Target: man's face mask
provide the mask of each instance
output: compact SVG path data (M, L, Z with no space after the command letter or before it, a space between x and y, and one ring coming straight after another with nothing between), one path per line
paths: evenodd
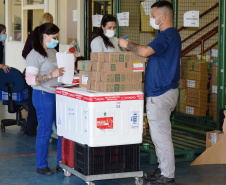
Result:
M151 16L150 21L150 26L152 26L155 30L159 30L161 28L159 28L162 23L162 20L159 25L156 24L156 20L157 20L163 15L161 14L157 19L153 19Z

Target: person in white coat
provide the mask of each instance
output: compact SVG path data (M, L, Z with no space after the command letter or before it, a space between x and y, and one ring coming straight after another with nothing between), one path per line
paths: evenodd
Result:
M106 15L102 18L100 30L97 37L92 40L91 45L91 52L121 52L121 50L118 44L118 38L114 37L116 33L116 18L112 15Z

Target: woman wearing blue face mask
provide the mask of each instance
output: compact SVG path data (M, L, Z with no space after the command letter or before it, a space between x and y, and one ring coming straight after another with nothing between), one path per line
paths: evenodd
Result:
M56 123L56 108L55 89L50 86L58 86L57 77L58 77L63 75L64 69L57 67L56 54L56 50L54 49L58 43L59 28L54 24L50 23L46 23L42 25L35 28L33 38L33 48L26 58L27 67L26 68L26 80L27 84L32 86L33 90L32 100L34 106L36 110L38 123L38 128L36 140L36 172L46 175L53 175L54 173L48 166L48 146L52 131L52 124L54 120ZM56 171L59 172L63 170L59 166L59 162L61 159L61 137L58 137L57 158L57 162Z
M118 45L118 39L115 37L114 37L116 33L116 18L112 15L106 15L102 18L100 30L98 36L94 39L92 40L91 45L91 51L94 52L121 52L121 50Z
M4 49L4 42L6 39L7 38L6 29L5 25L1 24L0 25L0 64L3 64L3 59L4 53L3 55Z

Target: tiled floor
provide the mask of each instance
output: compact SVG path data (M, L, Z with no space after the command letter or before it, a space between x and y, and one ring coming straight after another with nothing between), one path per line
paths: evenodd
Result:
M54 176L46 176L35 173L35 137L26 136L21 132L20 127L16 126L6 127L5 133L0 133L0 185L85 185L86 183L75 176L65 177L63 173L52 175ZM176 163L176 179L177 185L221 185L226 184L226 165L212 165L196 166L190 167L188 162L181 163ZM95 184L98 185L132 185L136 183L132 177L128 179L120 179L114 180L96 181ZM56 142L54 142L49 145L50 150L49 163L50 168L54 169L56 165ZM141 169L145 172L152 172L156 167L155 165L151 165L147 164L147 158L141 157ZM0 104L0 119L9 118L13 118L16 116L7 113L7 107ZM144 182L145 185L148 182Z

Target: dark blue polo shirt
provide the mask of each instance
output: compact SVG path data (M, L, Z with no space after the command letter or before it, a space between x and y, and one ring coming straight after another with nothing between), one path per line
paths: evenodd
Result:
M146 97L152 97L161 95L171 89L174 89L178 87L178 83L180 76L180 69L181 47L181 39L179 34L176 28L170 27L165 30L160 32L154 40L148 45L155 51L155 54L151 55L148 60L146 68L145 79L145 93Z

